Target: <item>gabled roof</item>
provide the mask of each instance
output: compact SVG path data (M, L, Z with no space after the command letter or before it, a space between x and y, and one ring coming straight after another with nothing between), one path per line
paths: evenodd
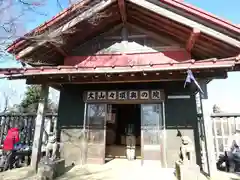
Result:
M182 1L172 0L114 0L96 1L84 0L84 1L64 11L43 25L37 28L30 33L25 36L27 36L38 33L39 34L51 29L49 36L53 38L61 36L64 40L64 43L56 46L52 42L42 41L36 43L25 39L27 38L20 38L7 49L7 51L14 54L20 59L26 59L34 61L40 60L47 62L54 60L64 58L73 47L82 43L100 33L104 32L112 27L122 23L122 13L119 4L123 4L126 12L126 22L132 24L136 24L149 30L158 33L163 33L170 34L173 38L177 39L183 43L187 43L191 36L197 32L201 33L191 53L201 54L205 58L213 57L222 58L239 55L240 49L240 27L218 18L197 8L194 7L187 4ZM88 20L100 14L98 13L104 13L105 15L99 18L97 24L92 25ZM59 64L62 62L53 62L54 63Z

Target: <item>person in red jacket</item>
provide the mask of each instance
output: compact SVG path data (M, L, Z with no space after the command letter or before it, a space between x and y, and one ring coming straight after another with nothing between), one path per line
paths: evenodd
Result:
M18 143L20 140L19 133L19 129L17 128L10 128L8 131L8 132L3 144L3 150L8 151L14 150L14 145Z
M4 141L3 144L3 149L6 153L7 151L7 162L4 167L4 170L7 170L8 168L12 169L13 165L13 159L15 155L14 154L15 150L14 152L14 147L20 140L19 129L17 128L10 128L8 131L7 136L6 136Z

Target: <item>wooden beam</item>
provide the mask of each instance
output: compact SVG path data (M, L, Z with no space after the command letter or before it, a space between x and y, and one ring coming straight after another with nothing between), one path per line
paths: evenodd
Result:
M68 56L66 52L60 47L59 47L53 43L51 42L48 43L58 52L63 56L65 57Z
M121 50L122 48L121 52L122 50L121 54L125 54L125 52L128 52L128 30L125 25L124 25L121 32L122 37L122 41L121 44L122 47Z
M49 38L53 38L65 32L67 32L67 30L73 27L78 24L78 23L90 18L90 17L94 16L94 15L107 7L111 4L117 0L107 0L105 1L99 1L101 2L97 4L90 8L74 18L55 30L54 30L48 34ZM29 46L23 50L18 53L16 57L17 59L21 59L22 58L34 50L38 47L43 45L48 41L41 41L39 42Z
M186 44L186 50L189 52L191 52L192 48L194 47L195 43L198 38L200 34L200 30L199 30L195 28L194 28L190 35L190 36Z
M184 45L187 39L187 33L182 31L176 31L176 29L168 25L166 25L152 18L146 18L146 16L141 17L137 16L132 16L130 21L130 18L129 17L129 21L134 24L139 24L139 26L143 26L143 25L147 26L147 28L151 29L153 31L167 34L168 35L173 37L175 37L171 39L176 39L176 41L180 42L184 42ZM159 28L160 27L162 28Z
M84 84L105 83L115 83L136 82L156 82L167 81L180 80L184 81L186 77L186 75L185 71L181 71L183 72L171 72L149 73L144 73L130 74L120 75L122 76L114 75L109 76L101 75L97 76L91 75L87 76L77 75L53 76L35 76L35 78L31 77L27 79L27 84L40 84L43 82L45 82L52 85L55 84L67 84L71 83ZM206 79L210 78L221 79L225 79L227 76L227 72L223 71L216 71L212 72L194 72L194 74L195 78L200 79Z
M215 30L204 25L187 18L169 10L159 6L152 3L147 0L128 0L128 1L141 7L142 8L157 14L164 17L172 20L178 23L183 25L194 29L195 28L199 29L201 32L217 39L230 45L234 47L240 48L240 41L239 41L224 34Z
M240 54L239 54L235 57L237 57L236 60L239 61L240 61Z
M119 9L121 17L123 24L126 24L127 20L126 6L125 1L126 0L117 0L118 2Z
M37 171L38 165L38 163L41 157L42 138L43 136L44 129L45 113L47 105L49 89L50 88L46 85L42 85L42 87L40 95L40 99L38 107L37 116L35 122L35 128L34 139L32 149L31 165L33 169Z
M144 11L144 9L134 7L134 8L130 6L129 9L130 9L128 14L129 14L128 22L130 22L133 20L134 24L140 24L140 26L145 27L145 26L152 30L156 29L155 30L155 32L164 31L173 37L178 38L179 40L184 42L184 47L186 50L186 42L189 37L189 35L192 31L192 29L186 29L186 27L182 29L182 27L180 30L179 25L172 26L174 25L174 24L171 20L167 20L167 19L163 20L163 18L156 14L154 14L150 12ZM237 48L233 48L227 44L222 42L218 40L201 33L201 41L199 41L198 46L205 47L211 46L211 48L206 48L207 52L211 52L212 53L208 53L209 57L219 57L219 54L225 57L233 56L236 53L232 53L230 52ZM208 41L204 41L202 37L210 39L210 44ZM205 44L203 45L205 46L201 46L200 42ZM225 50L223 52L222 50L223 46ZM194 50L198 49L197 46ZM172 27L170 31L169 27ZM162 23L164 24L166 25L162 25ZM142 14L143 16L140 15ZM177 35L176 33L177 30Z
M143 28L145 27L140 27L137 25L131 23L127 23L127 27L128 26L132 28L136 29L145 34L146 34L160 42L166 43L167 44L171 44L173 46L179 47L180 49L180 44L176 41L173 40L169 38L167 38L164 36L162 35L161 37L161 34L155 33L151 31L149 31L145 29Z
M133 73L139 73L144 72L148 73L166 71L185 71L188 69L195 71L199 70L200 71L206 69L229 69L233 67L235 62L229 61L223 63L219 60L220 61L216 61L212 60L214 61L208 61L210 62L205 61L204 64L199 61L197 61L193 64L189 64L189 62L185 62L173 64L171 66L165 65L167 66L156 65L144 67L138 67L140 66L132 67L124 67L114 68L110 67L94 69L85 70L83 69L67 69L59 70L59 72L53 71L47 72L49 71L41 71L37 70L34 72L23 73L24 70L19 71L18 74L9 74L9 72L6 72L5 76L9 79L11 80L16 79L25 79L29 77L36 76L52 76L57 74L63 76L77 75L79 74L84 75L91 74L100 75L108 73L111 74Z
M60 84L55 85L57 84L50 86L52 88L58 91L61 91L62 87L62 85Z
M79 44L74 48L72 48L72 52L73 51L79 48L79 46L83 46L87 44L89 44L89 42L93 41L93 42L99 39L99 37L103 37L105 39L107 36L108 38L108 35L122 28L124 26L121 24L117 24L119 25L112 26L112 27L111 29L104 32L98 33L98 35L96 35L92 38L88 39L90 40L85 40L83 43ZM121 40L122 39L121 35L119 35L119 39Z
M118 16L117 15L107 20L105 18L101 20L98 21L99 24L101 24L101 26L97 25L92 25L88 23L88 25L92 27L90 28L85 28L89 26L84 26L83 27L81 32L80 30L80 34L84 33L84 35L80 38L78 38L74 36L71 39L71 41L67 47L65 47L67 51L72 51L77 48L86 44L90 41L95 41L93 40L100 38L98 37L104 35L104 33L110 29L114 29L116 27L122 27L122 24L118 24L121 23L121 22ZM85 34L83 31L83 29L88 29L88 32Z
M133 18L137 17L141 19L144 17L146 19L145 24L147 25L152 23L148 21L151 20L155 22L157 22L161 25L167 26L174 30L175 33L176 29L178 32L186 33L184 32L191 32L191 28L184 26L164 17L160 16L158 15L160 14L153 13L150 11L146 11L146 9L144 9L138 6L133 6L135 5L128 7L129 11L128 12L129 16L128 21L130 21L130 17ZM163 28L161 27L163 26L157 26L156 28L160 29L159 27Z

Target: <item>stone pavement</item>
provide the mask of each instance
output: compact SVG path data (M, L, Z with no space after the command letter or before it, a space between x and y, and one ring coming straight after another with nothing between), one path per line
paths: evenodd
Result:
M102 166L94 165L90 165L82 167L80 166L76 166L68 172L63 176L58 178L57 180L70 180L68 179L75 180L161 180L176 180L176 178L173 173L173 169L161 169L151 166L146 167L142 167L138 161L128 162L125 160L118 160L116 159ZM223 172L218 172L216 176L210 180L240 180L240 175L235 174L231 174ZM207 178L203 175L198 179L201 180L207 180Z
M111 161L104 165L94 165L80 166L76 166L64 175L56 180L69 180L67 179L76 180L161 180L177 180L173 173L174 169L161 169L153 164L151 166L151 163L146 166L141 166L141 161L139 160L132 161L128 161L124 159L116 159ZM211 180L240 180L240 176L223 172L218 172L216 176ZM207 180L207 178L202 174L198 180Z
M0 180L25 180L29 177L34 175L35 172L29 167L22 167L24 168L20 168L7 171L3 172L0 173Z
M97 165L75 166L65 174L56 180L70 180L68 179L75 180L160 180L158 179L167 180L176 180L176 179L173 173L173 169L161 169L153 165L149 164L146 166L141 166L141 160L132 161L128 161L124 159L116 159L111 161L104 165ZM7 172L0 173L0 180L33 180L37 178L34 176L28 177L33 173L30 168L26 167L26 168L15 169ZM220 172L211 180L240 180L240 175L233 174L229 174L224 172ZM199 180L205 180L208 178L201 176Z
M218 171L216 174L211 180L240 180L240 174L236 173L238 174L234 173L229 173Z
M147 165L149 166L141 166L141 161L139 160L132 161L128 161L124 159L116 159L111 161L104 165L88 165L83 167L79 166L77 166L72 169L64 175L61 177L57 179L60 180L69 180L67 179L76 180L129 180L135 180L133 179L141 180L145 180L149 179L154 180L164 179L169 180L176 180L176 179L173 173L173 169L168 169L162 170L153 166Z

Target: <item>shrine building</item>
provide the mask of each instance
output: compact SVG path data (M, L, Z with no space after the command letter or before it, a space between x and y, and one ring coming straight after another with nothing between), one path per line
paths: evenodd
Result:
M203 170L205 165L209 173L213 167L213 139L208 131L207 115L197 112L196 97L197 89L183 86L190 69L203 91L200 100L207 99L207 84L214 79L226 79L228 71L238 71L240 66L240 27L179 0L83 0L83 1L65 10L49 21L41 25L24 36L29 37L44 34L49 38L42 41L35 41L30 38L19 38L6 50L15 56L17 60L27 64L31 67L1 69L0 73L9 79L25 79L28 85L37 84L42 86L42 105L37 113L44 112L49 86L58 89L60 93L60 97L57 128L60 141L64 142L64 159L77 163L83 162L87 164L104 164L108 158L126 158L126 136L133 136L135 140L135 158L140 159L143 166L153 161L162 168L171 168L179 158L179 150L181 142L178 132L190 138L194 146L194 160ZM82 133L87 139L87 150L80 157ZM62 133L69 133L69 139L62 139Z

